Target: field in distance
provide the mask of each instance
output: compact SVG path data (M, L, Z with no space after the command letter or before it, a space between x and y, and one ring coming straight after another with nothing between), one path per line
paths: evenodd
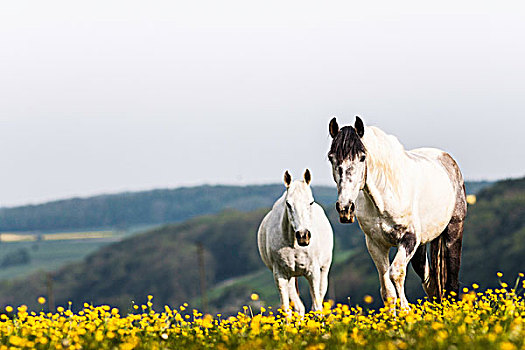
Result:
M53 271L68 263L80 260L104 246L121 240L148 227L143 226L122 230L99 230L37 233L31 232L0 232L0 280L22 277L39 270L46 271Z

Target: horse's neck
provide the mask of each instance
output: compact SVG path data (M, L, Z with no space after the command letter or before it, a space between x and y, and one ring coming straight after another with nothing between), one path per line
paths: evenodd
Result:
M290 223L288 217L285 205L285 202L283 202L282 215L281 226L283 237L283 239L287 242L292 246L293 246L294 242L293 235L293 231Z
M408 160L404 148L395 137L387 135L378 128L370 127L366 129L363 142L367 151L367 172L364 190L377 208L382 213L390 202L401 202L400 194L407 178L404 174Z

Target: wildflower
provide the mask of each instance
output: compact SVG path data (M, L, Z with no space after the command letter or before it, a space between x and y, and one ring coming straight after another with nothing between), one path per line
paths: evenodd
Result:
M507 341L502 343L501 342L500 349L503 350L515 350L516 348L517 347L513 344Z
M370 304L373 303L373 297L370 295L365 295L364 299L363 299L366 304Z
M259 295L255 293L252 293L250 297L252 301L257 301L259 299Z
M46 301L45 297L41 296L39 298L38 296L37 302L42 305L46 303Z

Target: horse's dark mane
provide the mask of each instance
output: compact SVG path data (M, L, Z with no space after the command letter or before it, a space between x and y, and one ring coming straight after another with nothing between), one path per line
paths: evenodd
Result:
M355 130L352 126L343 126L339 131L333 139L329 153L329 156L334 157L339 162L341 162L348 157L352 160L358 155L366 152L365 147L360 138L357 134Z

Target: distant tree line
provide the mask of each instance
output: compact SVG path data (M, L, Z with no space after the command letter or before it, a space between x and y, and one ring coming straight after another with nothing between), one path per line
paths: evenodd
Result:
M156 224L182 221L194 217L206 214L217 213L225 209L235 209L246 212L261 208L270 207L283 192L285 187L281 184L254 186L202 186L171 189L163 189L140 192L132 192L83 198L76 198L51 202L38 205L32 205L10 208L0 208L0 231L37 231L110 227L122 228L142 224ZM322 205L332 206L337 196L335 186L313 186L315 198ZM474 193L490 183L482 182L467 183L468 190Z

